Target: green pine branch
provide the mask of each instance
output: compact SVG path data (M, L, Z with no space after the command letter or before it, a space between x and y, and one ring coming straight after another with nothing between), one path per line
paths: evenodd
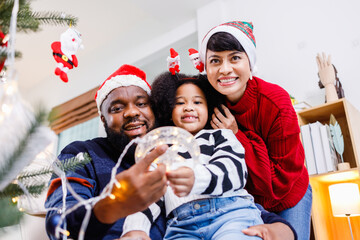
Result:
M41 23L47 24L51 24L56 26L59 25L69 25L76 26L77 24L78 19L75 17L71 15L65 15L64 17L64 13L54 12L34 12L32 15L32 17Z
M11 183L2 191L0 193L0 199L3 198L11 198L17 196L21 196L25 194L24 190L17 184L13 183ZM25 186L30 195L36 197L40 195L45 189L46 188L46 184L45 183L41 183L39 184L32 185L28 186Z
M75 171L75 170L80 168L87 164L92 160L88 153L84 153L83 155L84 159L80 161L77 157L73 157L65 160L61 162L62 161L57 161L57 165L60 169L66 173L70 171ZM22 181L22 182L26 179L35 178L39 178L48 175L53 174L54 172L51 167L44 167L44 168L36 170L29 172L23 172L18 175L17 180Z
M32 32L36 32L40 29L40 25L45 24L49 24L57 26L60 25L70 25L76 26L78 19L72 15L66 14L59 12L48 12L50 11L42 12L33 12L30 5L30 1L20 0L19 3L19 9L17 17L17 31L27 33ZM0 25L1 29L4 33L8 33L10 24L12 10L14 2L13 0L0 0Z
M27 179L34 178L41 178L41 177L49 175L53 173L53 170L49 167L44 167L44 168L37 170L36 170L29 172L24 172L19 174L17 178L17 180L23 181Z
M67 159L66 160L61 162L57 162L57 166L64 172L73 171L82 167L88 163L92 160L88 153L84 153L83 155L84 159L81 161L80 162L77 156Z
M9 169L12 169L13 165L17 162L24 151L27 144L26 144L31 136L36 130L45 120L47 115L45 111L46 110L40 109L36 115L35 116L35 120L31 125L31 126L28 131L20 142L18 146L13 153L8 159L4 161L2 168L0 168L0 182L2 181Z
M31 195L35 197L41 194L42 191L44 191L46 184L43 179L39 179L47 175L55 173L50 167L45 167L41 169L28 172L20 173L16 179L22 182L35 182L28 179L36 180L38 184L32 185L26 185L26 189L28 190ZM84 166L92 160L88 153L83 154L84 159L80 160L76 156L65 160L62 162L58 161L57 164L60 169L65 172L73 171ZM17 183L11 183L2 191L0 191L0 199L6 197L14 197L23 195L24 192Z
M0 46L0 61L5 60L8 55L8 51L9 52L7 48L2 47L2 49ZM15 51L15 57L17 58L21 58L22 56L21 52L17 51Z

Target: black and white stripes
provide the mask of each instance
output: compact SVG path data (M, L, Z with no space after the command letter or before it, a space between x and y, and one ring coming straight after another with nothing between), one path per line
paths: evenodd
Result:
M197 199L219 197L242 196L250 196L244 188L247 176L247 170L244 157L244 149L231 130L225 129L219 129L215 130L202 130L195 135L196 140L200 147L201 152L200 159L200 163L194 167L195 182L191 192L188 196L179 198L175 195L169 187L163 199L165 203L166 214L168 215L172 210L184 203ZM124 234L132 230L141 230L149 234L149 230L152 223L159 215L161 211L159 202L150 206L147 210L142 213L138 213L128 216L124 222L123 233ZM189 154L184 150L179 149L179 154L188 160L190 158ZM148 216L150 211L153 216Z

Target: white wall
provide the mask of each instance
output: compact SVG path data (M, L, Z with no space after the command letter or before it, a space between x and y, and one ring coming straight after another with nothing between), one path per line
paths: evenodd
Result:
M358 92L360 88L360 31L359 27L360 19L360 2L355 0L345 0L341 1L331 0L316 0L293 1L275 0L271 1L263 0L249 1L225 0L223 1L216 1L198 10L197 23L199 30L199 40L211 27L226 21L239 20L252 22L254 26L254 32L257 44L258 72L257 76L267 81L275 83L283 87L300 102L304 100L314 106L323 103L325 92L318 87L317 66L315 58L317 53L324 52L332 56L332 61L338 71L338 75L345 91L345 96L356 108L360 110L360 96Z
M169 47L178 46L181 41L194 42L198 31L198 42L209 28L225 21L236 20L252 21L254 25L254 32L257 43L258 63L258 72L257 76L267 81L279 84L299 101L306 101L312 105L317 105L324 102L324 90L318 87L317 67L315 58L317 53L324 52L331 55L344 89L346 98L358 109L360 109L360 96L357 92L360 87L359 75L360 57L360 31L358 25L360 21L360 2L356 0L313 0L294 1L276 0L271 1L263 0L246 1L232 0L217 0L203 6L193 13L193 19L180 25L176 25L171 31L158 33L154 24L154 29L157 33L156 38L145 35L142 39L136 38L136 41L124 40L125 44L116 44L121 40L116 37L102 46L101 51L92 49L79 50L79 59L81 58L81 68L71 71L71 83L65 84L52 74L37 85L22 90L23 96L33 104L42 99L49 108L60 104L77 96L97 86L121 64L126 63L143 66L150 76L155 76L160 69L166 70L165 64L159 57L168 54ZM186 50L176 49L185 53L181 56L186 58ZM32 37L40 37L41 32ZM82 57L86 51L88 57ZM49 54L49 61L53 62Z

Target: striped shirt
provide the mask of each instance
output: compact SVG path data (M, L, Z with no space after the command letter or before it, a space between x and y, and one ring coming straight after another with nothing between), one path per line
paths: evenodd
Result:
M244 188L247 177L247 169L244 158L244 149L231 130L227 129L218 129L216 130L202 130L195 135L196 140L200 147L200 164L196 164L194 168L194 173L195 179L193 187L189 195L181 198L177 197L169 187L163 198L158 202L151 205L147 210L133 214L127 217L124 223L123 230L123 234L135 230L141 230L148 234L152 223L161 214L161 207L165 202L166 215L176 208L185 203L199 199L221 197L242 196L253 199ZM190 159L190 155L180 151L179 155Z

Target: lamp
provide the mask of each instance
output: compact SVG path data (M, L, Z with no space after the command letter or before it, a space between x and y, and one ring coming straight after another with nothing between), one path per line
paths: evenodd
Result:
M333 214L336 217L347 217L351 235L352 239L354 239L353 236L350 219L351 216L360 216L360 199L359 188L356 183L338 183L340 184L329 185L329 190L330 198Z

